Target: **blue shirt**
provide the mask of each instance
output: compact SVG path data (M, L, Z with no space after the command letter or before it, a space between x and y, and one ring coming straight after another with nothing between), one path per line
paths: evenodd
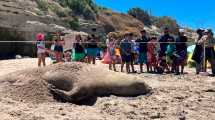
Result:
M126 55L131 53L132 45L131 41L125 39L121 41L120 46L120 51L122 55Z

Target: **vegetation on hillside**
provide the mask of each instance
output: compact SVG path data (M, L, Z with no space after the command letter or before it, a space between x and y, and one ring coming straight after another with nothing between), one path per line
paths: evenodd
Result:
M153 25L157 26L158 28L162 28L167 27L171 30L173 34L177 34L179 26L177 23L178 22L170 17L164 16L160 17L156 17L149 14L147 11L137 7L138 8L131 8L128 12L128 14L134 17L144 23L144 25L148 26Z
M112 12L112 11L97 5L96 4L93 0L53 0L50 4L50 0L36 0L38 7L41 11L50 11L54 12L57 16L61 17L65 17L69 16L73 18L75 17L75 19L69 20L67 20L71 28L76 29L78 29L79 25L79 23L78 18L82 18L87 20L91 20L96 22L100 21L104 25L105 29L108 28L107 32L110 32L116 30L130 30L135 28L138 29L144 24L145 26L149 26L154 25L158 27L159 28L169 27L173 34L177 34L179 26L176 20L175 20L170 17L165 16L161 17L157 17L150 15L147 11L137 7L136 8L132 8L128 11L128 15L124 14L120 14ZM143 22L141 24L137 21ZM137 20L133 19L135 18L139 20Z
M102 13L101 11L98 19L100 23L101 22L106 27L106 31L109 32L117 31L126 32L131 32L135 33L135 34L139 32L139 30L141 30L144 26L142 22L127 14L117 13L114 12L110 10L103 10Z
M73 11L71 12L75 15L78 15L84 17L86 19L92 20L96 20L96 18L98 11L100 7L99 7L95 4L93 0L57 0L58 3L64 7L68 7Z
M172 19L173 18L166 16L162 16L164 17L154 17L153 24L157 26L157 27L163 29L161 28L168 27L173 34L177 34L178 33L179 25L178 25L176 20Z
M152 22L151 17L148 12L140 8L131 8L128 12L128 14L134 17L142 22L147 26L152 25Z
M42 15L46 13L52 12L54 13L59 17L64 17L69 16L69 14L70 10L66 8L64 8L60 5L54 2L50 2L49 0L36 0L36 2L38 6L38 7L40 10L40 12L36 12L39 14L37 15Z

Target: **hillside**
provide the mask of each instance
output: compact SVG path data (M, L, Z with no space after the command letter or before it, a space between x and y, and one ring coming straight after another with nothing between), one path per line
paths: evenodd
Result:
M120 34L124 33L126 31L134 32L137 36L139 34L139 30L143 29L145 27L149 33L159 35L161 31L162 25L169 25L174 26L174 31L178 26L176 21L168 17L158 18L159 17L150 16L145 12L141 12L144 10L140 10L138 13L134 8L132 15L132 9L128 14L122 13L118 13L108 9L102 7L95 4L93 0L29 0L0 0L0 26L1 34L0 32L1 41L33 41L36 33L41 32L47 33L61 31L78 31L82 31L91 34L97 34L103 39L106 33L116 31ZM13 43L9 42L7 43L1 43L0 54L0 58L10 57L19 54L26 56L35 56L35 49L33 44L21 43ZM149 25L144 19L148 17L153 22ZM134 15L147 16L143 19Z

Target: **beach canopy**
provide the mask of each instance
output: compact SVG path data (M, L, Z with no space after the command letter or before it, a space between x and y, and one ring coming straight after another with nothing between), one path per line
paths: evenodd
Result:
M187 50L188 53L193 53L196 45L192 45L188 47Z

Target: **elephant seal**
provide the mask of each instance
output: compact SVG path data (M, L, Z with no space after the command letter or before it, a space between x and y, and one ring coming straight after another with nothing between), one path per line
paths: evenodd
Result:
M69 102L77 104L83 104L96 98L100 96L108 96L113 95L125 97L132 97L136 96L143 95L150 93L151 89L148 85L145 84L142 80L137 77L130 75L128 75L121 73L112 72L100 66L90 65L83 63L70 62L72 63L61 63L53 65L48 66L43 68L29 69L24 70L15 72L1 77L0 82L5 82L9 83L8 87L10 87L15 91L24 91L25 89L21 88L24 86L28 88L28 85L33 83L37 84L39 83L43 83L44 90L47 89L48 91L56 100L64 102ZM30 90L23 92L30 95L27 96L33 95L30 93L32 89L28 89ZM32 85L35 90L39 89L36 85Z

